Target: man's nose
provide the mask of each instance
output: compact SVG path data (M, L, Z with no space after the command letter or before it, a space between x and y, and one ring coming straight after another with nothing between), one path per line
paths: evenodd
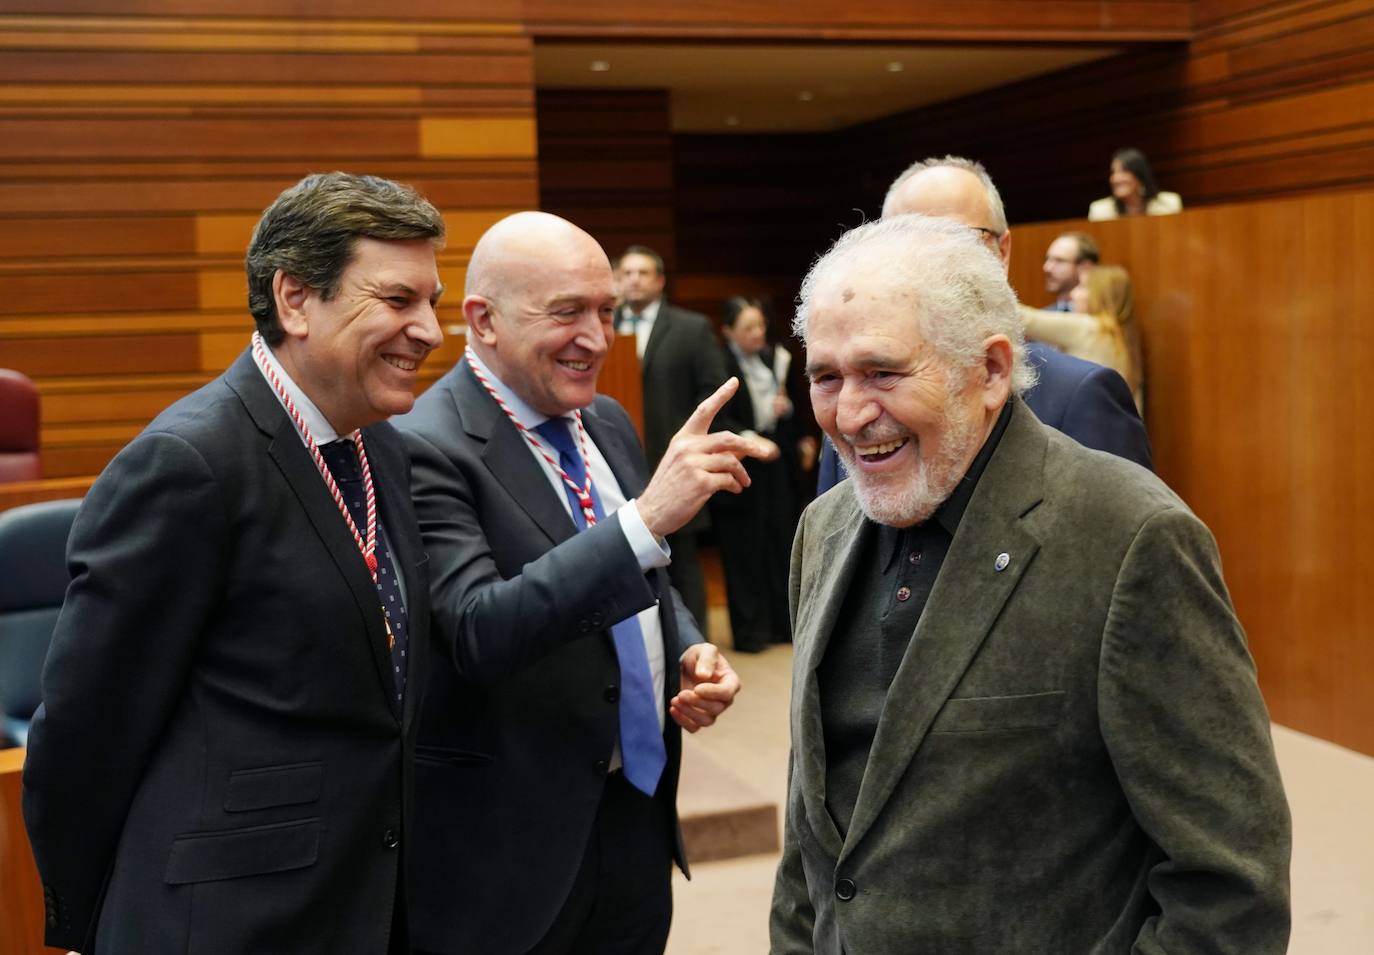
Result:
M443 335L438 319L436 306L428 302L420 304L420 314L408 329L410 336L424 344L431 351L442 345Z
M846 383L841 386L836 405L836 427L842 432L849 435L857 434L879 417L876 403L864 393L864 389Z

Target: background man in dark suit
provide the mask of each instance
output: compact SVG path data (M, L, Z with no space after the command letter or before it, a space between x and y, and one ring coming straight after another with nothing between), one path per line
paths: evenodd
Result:
M436 667L427 693L417 760L416 948L441 953L660 953L671 921L671 862L685 866L675 810L681 727L707 726L733 699L739 681L680 605L663 569L670 559L662 539L688 522L712 493L749 484L739 457L766 451L756 439L707 429L737 383L726 383L687 419L650 480L633 426L618 403L596 394L597 377L614 335L611 266L592 237L557 216L531 212L502 219L481 238L472 254L463 309L469 328L467 355L398 421L412 456L414 497L431 566L435 626L480 646L451 667ZM508 679L491 665L493 656L533 636L566 644Z
M1016 301L998 262L963 225L930 217L898 216L852 230L818 262L802 286L796 331L805 339L816 416L849 464L852 477L805 512L794 547L791 586L796 642L786 834L770 922L774 954L864 952L1128 953L1173 951L1280 955L1288 944L1290 821L1251 658L1222 580L1216 545L1202 523L1150 471L1080 445L1039 422L1015 395L1030 383Z
M1038 383L1026 391L1022 398L1041 421L1089 447L1113 453L1148 468L1152 466L1149 440L1125 380L1112 369L1063 354L1046 345L1031 342L1026 349L1039 374ZM950 156L916 162L895 179L885 198L883 217L911 213L945 217L974 229L988 248L996 253L1005 267L1010 263L1011 237L1000 196L982 164L963 158ZM845 476L831 443L825 441L818 470L818 493L824 492Z
M717 342L706 316L670 305L663 295L666 278L662 256L645 246L632 245L617 259L616 283L623 302L616 312L616 330L620 335L633 336L642 371L645 450L650 468L657 468L670 440L699 404L714 392L726 378ZM705 585L698 553L698 534L709 527L709 514L704 508L691 522L668 538L675 558L668 571L675 585L704 635L708 632Z
M68 551L73 577L54 635L24 772L24 812L45 892L48 943L92 953L408 952L400 846L406 837L417 695L428 658L427 584L401 440L383 419L411 408L417 368L441 340L434 307L442 291L434 255L445 231L438 211L409 189L381 179L335 174L308 177L278 197L257 225L247 257L250 308L257 324L254 346L217 379L169 408L115 458L91 489L75 522Z

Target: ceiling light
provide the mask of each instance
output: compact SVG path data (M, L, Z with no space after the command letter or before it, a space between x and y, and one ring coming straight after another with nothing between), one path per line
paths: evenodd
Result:
M610 70L610 63L606 60L593 60L590 64L590 70L593 72L606 72Z
M814 100L814 94L810 91L802 91L798 93L798 99L802 102L810 102Z
M887 63L886 68L888 72L899 73L904 71L904 64L899 61L891 61Z

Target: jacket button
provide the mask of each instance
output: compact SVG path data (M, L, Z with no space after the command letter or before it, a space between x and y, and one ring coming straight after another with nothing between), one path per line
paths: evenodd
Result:
M837 881L835 887L835 893L838 899L842 901L850 901L856 896L856 888L855 883L851 880L846 878Z
M382 837L382 843L385 848L390 849L394 849L398 847L400 843L400 839L399 835L395 829L389 828L384 833Z
M604 615L598 611L597 612L593 612L589 619L589 622L598 629L602 628L604 624Z
M578 624L579 631L585 634L591 632L593 628L592 627L590 621L585 618L580 620Z
M605 688L603 696L608 703L616 703L620 695L619 687L615 685L610 685Z
M594 762L593 767L596 772L603 775L607 772L609 765L609 761L605 759L601 759Z

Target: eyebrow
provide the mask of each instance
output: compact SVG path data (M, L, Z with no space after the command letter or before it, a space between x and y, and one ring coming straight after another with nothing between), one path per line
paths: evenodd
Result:
M867 371L877 369L891 369L904 366L904 362L891 355L874 352L861 355L847 363L857 371ZM826 362L807 363L805 370L808 377L814 377L819 374L836 371L834 363Z

